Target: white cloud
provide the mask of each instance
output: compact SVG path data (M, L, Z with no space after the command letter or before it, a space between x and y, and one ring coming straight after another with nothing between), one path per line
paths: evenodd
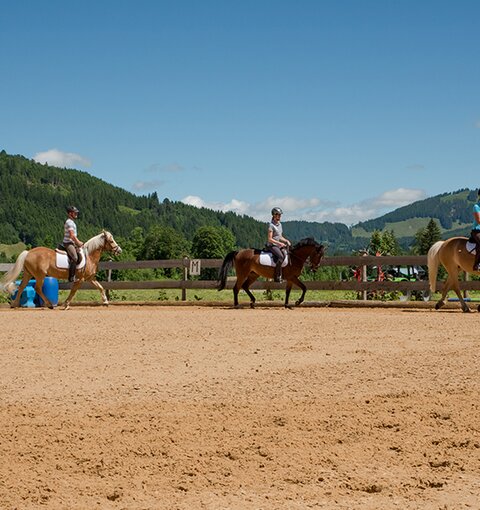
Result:
M373 201L375 208L389 208L394 209L422 199L426 197L425 191L418 189L398 188L396 189L387 191L378 197L374 198Z
M160 187L164 184L164 181L160 180L154 180L146 181L138 180L140 181L136 181L132 186L133 191L143 191L154 190Z
M164 165L158 164L159 163L154 163L148 167L146 171L152 173L176 173L185 171L184 167L177 163L172 163Z
M46 163L52 166L63 168L90 167L92 162L88 159L76 153L64 152L57 149L51 149L44 152L39 152L34 155L33 160L39 163L45 164Z
M378 196L350 205L344 205L334 202L317 198L301 199L294 197L269 197L262 201L251 204L234 198L229 202L208 202L197 196L188 196L181 200L184 203L198 207L203 207L224 212L230 211L251 216L261 221L269 221L272 207L277 206L281 207L284 213L283 221L294 220L301 220L319 222L338 222L350 225L380 216L394 209L425 198L426 194L423 190L415 189L400 188L389 190Z
M407 170L414 171L421 171L425 170L426 167L424 165L420 164L412 164L407 167Z

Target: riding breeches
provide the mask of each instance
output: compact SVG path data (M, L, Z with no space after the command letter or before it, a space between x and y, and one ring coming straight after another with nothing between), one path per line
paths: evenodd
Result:
M273 255L274 259L276 263L283 263L283 262L285 258L285 252L279 246L273 245L275 246L270 246L269 249Z
M64 245L70 259L75 265L78 263L79 256L78 253L76 246L72 243L70 244L66 244Z

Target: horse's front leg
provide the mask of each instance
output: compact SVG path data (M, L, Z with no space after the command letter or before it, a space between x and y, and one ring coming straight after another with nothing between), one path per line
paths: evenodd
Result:
M94 287L98 289L101 294L102 300L104 306L108 306L109 304L109 302L105 291L102 285L94 278L95 279L90 280L90 281L94 286Z
M287 280L285 296L285 305L284 303L285 308L291 308L288 304L290 295L292 288L293 285L291 281L289 280Z
M297 278L299 277L292 277L292 278L289 283L291 287L294 284L298 286L302 291L302 293L300 297L295 303L296 306L299 306L304 300L305 295L307 290L306 286ZM287 303L289 293L287 293L286 298L285 306L287 306L288 301Z
M84 280L78 280L73 283L73 284L69 294L66 299L64 303L64 310L70 309L69 308L75 294L80 287L83 281Z

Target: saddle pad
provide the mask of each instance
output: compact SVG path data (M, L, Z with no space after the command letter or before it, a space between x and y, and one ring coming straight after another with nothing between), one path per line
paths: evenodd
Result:
M274 261L273 260L273 256L271 252L267 252L261 251L259 259L260 265L272 266L272 267L276 265ZM287 254L282 264L282 267L285 267L288 263L288 254Z
M466 248L469 253L474 254L476 253L476 244L469 241L467 241L466 244Z
M66 252L61 250L56 249L56 267L60 269L68 269L69 267L69 260ZM85 253L83 248L81 248L82 258L81 262L78 266L77 264L77 269L81 269L85 267L86 259Z

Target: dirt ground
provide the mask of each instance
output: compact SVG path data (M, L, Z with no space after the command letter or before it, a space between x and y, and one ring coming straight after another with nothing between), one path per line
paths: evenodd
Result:
M480 358L479 315L452 310L299 308L294 310L274 308L232 310L228 308L115 306L109 308L75 307L68 311L0 308L0 509L58 508L65 509L436 509L480 509Z

